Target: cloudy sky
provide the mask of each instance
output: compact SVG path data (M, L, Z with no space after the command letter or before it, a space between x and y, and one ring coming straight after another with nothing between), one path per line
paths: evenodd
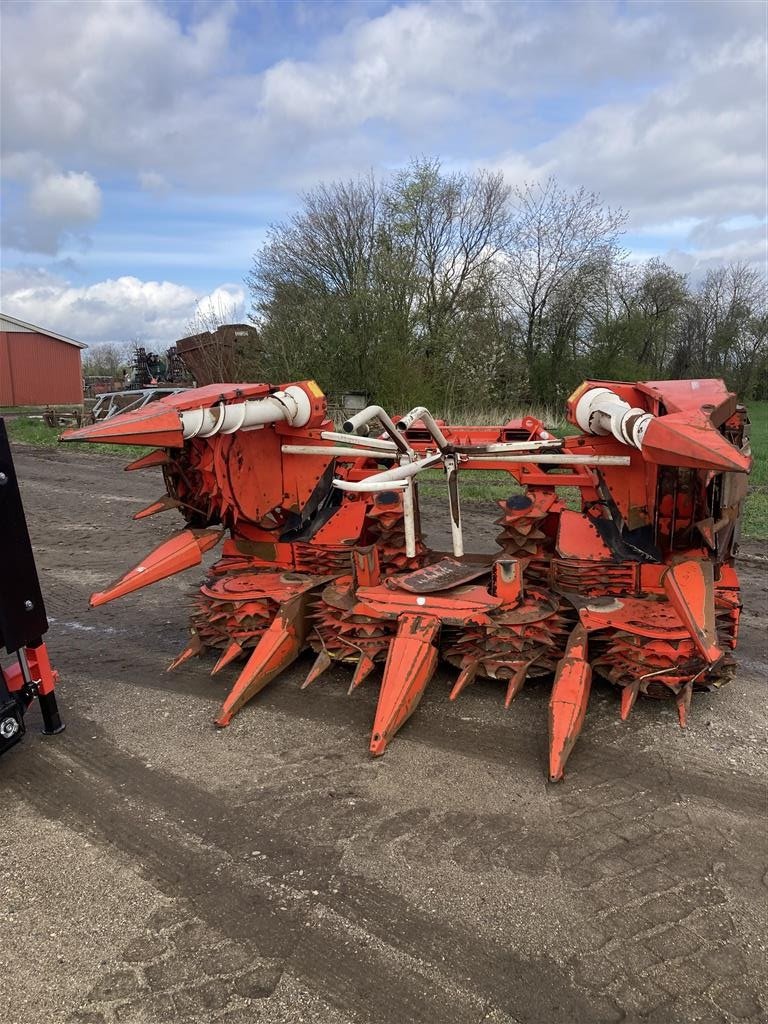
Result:
M183 334L200 301L244 317L249 303L243 279L268 226L294 209L299 192L318 181L395 168L414 156L440 156L446 168L501 167L512 183L552 173L566 186L584 185L630 212L627 246L638 259L657 254L694 277L715 263L737 259L766 263L766 5L762 2L673 2L402 2L160 2L153 0L4 1L2 12L3 311L87 342L140 339L164 344Z

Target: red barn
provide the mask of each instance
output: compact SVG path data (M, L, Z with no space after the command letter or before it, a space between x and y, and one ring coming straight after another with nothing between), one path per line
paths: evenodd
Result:
M45 405L83 404L83 384L81 354L86 345L4 314L0 314L0 406Z

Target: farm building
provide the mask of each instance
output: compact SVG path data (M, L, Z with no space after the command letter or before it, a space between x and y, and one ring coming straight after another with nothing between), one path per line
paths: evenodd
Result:
M83 382L81 360L81 352L85 344L0 313L0 406L45 405L60 405L81 404L83 400Z

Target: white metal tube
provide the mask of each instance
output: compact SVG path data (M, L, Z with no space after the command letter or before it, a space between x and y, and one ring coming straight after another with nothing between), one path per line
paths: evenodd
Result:
M398 421L396 425L399 431L404 432L416 421L422 420L431 436L436 442L439 448L443 449L448 446L448 442L430 412L424 407L415 407Z
M354 433L361 427L375 419L379 419L387 433L400 451L405 453L412 454L411 447L398 431L390 417L381 406L368 406L344 422L343 429L347 433Z
M463 542L463 534L460 521L457 525L451 517L452 544L454 557L462 557L464 553Z
M288 408L273 397L229 405L222 404L208 408L181 411L180 415L185 439L197 437L210 437L219 432L228 433L287 420L289 416Z
M406 556L413 559L416 555L415 503L414 496L413 479L409 477L403 490L403 510Z
M455 445L455 451L472 457L490 455L498 453L536 451L543 449L559 447L563 444L562 440L556 438L549 440L502 442L478 446L470 445ZM482 448L481 452L474 453L473 449L477 447Z
M575 409L575 417L580 428L588 433L605 436L611 434L622 443L641 449L643 437L654 416L639 407L632 407L608 387L589 388L579 399Z
M383 471L373 475L368 479L372 481L392 481L408 479L429 468L441 462L443 457L439 454L435 453L414 462L405 462L398 466L392 469Z
M357 493L368 493L383 492L400 490L405 491L409 486L409 480L383 481L375 481L370 478L366 480L360 481L352 481L337 479L332 480L332 486L339 490Z
M281 447L282 453L301 455L328 455L344 457L352 459L364 459L393 460L398 458L398 454L394 451L366 450L357 447L296 445L287 444Z
M457 461L455 455L445 456L444 461L449 500L449 512L451 527L453 552L455 557L462 557L464 552L463 543L463 534L461 520L461 513L458 488L458 478ZM453 499L455 495L455 510Z
M320 435L322 439L341 442L348 445L358 445L367 448L374 448L391 451L397 451L397 447L393 441L379 438L365 437L353 434L343 433L331 431L322 431Z
M467 455L466 459L470 461L490 461L514 464L519 463L523 464L527 463L557 465L607 465L626 466L630 465L630 456L584 455L571 455L534 454L530 455L502 456L489 456Z

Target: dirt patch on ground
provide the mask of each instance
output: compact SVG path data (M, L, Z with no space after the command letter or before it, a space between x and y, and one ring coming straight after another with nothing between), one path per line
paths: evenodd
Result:
M15 456L52 625L48 643L61 674L60 700L68 731L54 740L39 737L35 712L25 741L0 761L3 795L0 1017L16 1024L102 1024L106 1022L444 1022L720 1022L765 1020L765 809L766 550L750 543L740 567L746 608L738 678L720 692L694 697L692 726L680 732L673 706L643 700L623 725L612 689L598 685L565 784L553 788L544 781L547 687L530 685L506 713L498 684L478 684L454 704L447 701L448 672L441 673L385 757L372 762L366 750L377 691L370 683L347 699L348 674L341 668L304 693L298 687L311 659L266 689L224 732L213 729L212 716L235 671L210 679L211 660L196 661L168 676L164 668L184 644L191 573L91 613L86 598L136 561L176 525L168 515L130 525L130 514L164 490L157 475L126 473L112 457L18 448ZM472 548L487 548L496 531L492 510L466 506L465 523ZM433 507L434 542L446 542L447 510Z

